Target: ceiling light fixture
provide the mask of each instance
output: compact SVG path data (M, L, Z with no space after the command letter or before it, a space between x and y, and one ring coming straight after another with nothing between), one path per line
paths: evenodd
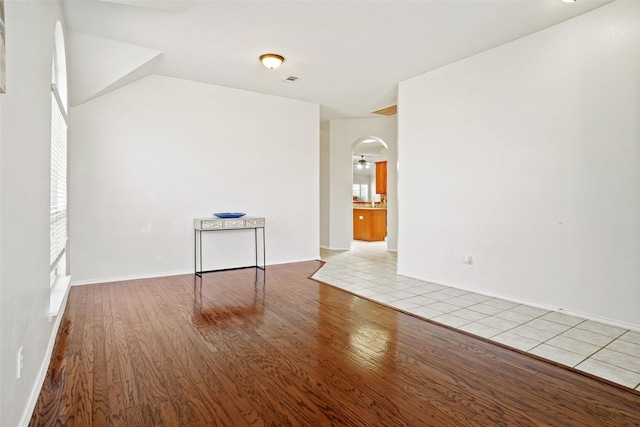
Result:
M576 0L562 0L563 2L568 3L572 3L578 1Z
M265 54L261 55L259 59L263 64L266 67L270 69L274 69L280 66L284 61L284 57L280 55L269 53L270 54Z
M363 169L363 167L367 169L369 169L371 165L372 164L368 162L364 159L364 155L361 155L361 159L355 164L358 170L359 169Z

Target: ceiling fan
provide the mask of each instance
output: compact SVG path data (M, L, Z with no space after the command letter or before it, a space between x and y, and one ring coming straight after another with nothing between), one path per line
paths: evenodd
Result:
M355 162L354 164L357 169L362 169L364 168L369 169L371 165L371 163L366 161L364 158L364 155L361 155L361 157L356 164Z

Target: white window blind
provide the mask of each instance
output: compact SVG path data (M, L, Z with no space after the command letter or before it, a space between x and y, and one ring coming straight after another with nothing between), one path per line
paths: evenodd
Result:
M52 121L51 144L51 194L50 217L50 260L52 271L56 268L57 263L64 253L67 241L67 125L66 116L62 109L54 86L52 94Z

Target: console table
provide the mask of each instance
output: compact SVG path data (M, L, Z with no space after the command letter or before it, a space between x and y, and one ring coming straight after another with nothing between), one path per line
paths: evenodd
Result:
M255 266L239 267L244 268L255 267L264 270L266 269L265 230L265 219L261 217L242 217L240 218L198 218L194 219L194 267L195 275L202 277L202 273L212 272L221 270L213 270L203 271L202 256L202 232L241 230L254 229L255 253ZM258 229L262 230L262 268L258 263ZM200 268L198 270L198 259Z

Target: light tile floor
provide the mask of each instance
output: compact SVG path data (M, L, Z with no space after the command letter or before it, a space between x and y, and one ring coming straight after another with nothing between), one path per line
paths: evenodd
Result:
M397 257L395 253L387 252L385 242L368 243L356 241L352 251L332 251L321 249L321 257L326 263L313 278L394 308L548 359L640 391L640 332L626 329L581 318L441 285L422 281L396 274Z

